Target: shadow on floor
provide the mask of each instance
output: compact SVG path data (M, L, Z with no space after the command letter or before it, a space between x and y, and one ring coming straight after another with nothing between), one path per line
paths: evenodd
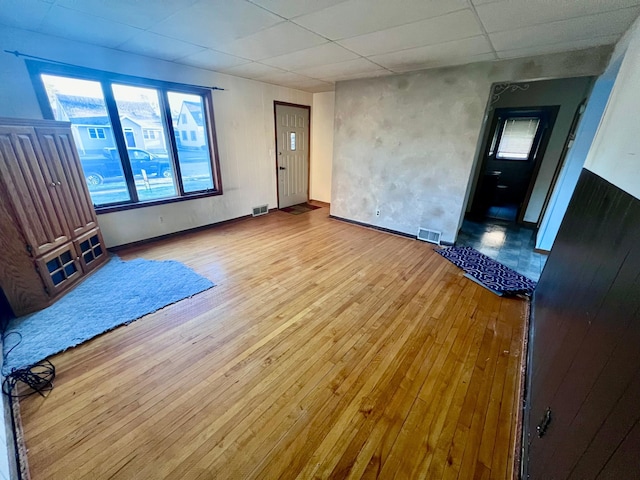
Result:
M548 256L534 251L535 245L535 232L531 229L510 222L492 219L487 219L483 221L474 221L465 219L456 242L456 246L470 246L493 259L509 267L534 281L538 281Z

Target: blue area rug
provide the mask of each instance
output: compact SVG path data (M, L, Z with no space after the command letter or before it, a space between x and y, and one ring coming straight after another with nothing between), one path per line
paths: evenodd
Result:
M213 287L213 283L178 261L153 261L142 259L124 261L113 255L105 265L50 307L35 313L11 320L6 331L6 338L3 346L5 358L3 373L8 373L13 369L26 367L83 342L123 324L127 324L159 309ZM19 335L9 335L9 332L20 332L23 340L9 352L19 339Z
M537 283L504 265L479 252L471 247L450 247L434 251L465 271L470 276L488 288L500 294L511 295L521 294L532 295Z

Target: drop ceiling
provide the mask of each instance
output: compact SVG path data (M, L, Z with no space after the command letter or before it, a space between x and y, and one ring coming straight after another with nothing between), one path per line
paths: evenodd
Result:
M336 81L393 74L436 67L536 55L615 43L640 13L640 0L107 0L0 0L0 24L29 30L219 72L313 92L332 90Z

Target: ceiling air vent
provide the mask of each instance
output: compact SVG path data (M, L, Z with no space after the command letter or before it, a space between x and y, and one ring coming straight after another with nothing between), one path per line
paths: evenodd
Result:
M417 238L420 240L440 245L441 232L420 227L418 233Z
M254 217L266 214L269 210L267 205L263 205L261 206L253 207L252 212L252 216Z

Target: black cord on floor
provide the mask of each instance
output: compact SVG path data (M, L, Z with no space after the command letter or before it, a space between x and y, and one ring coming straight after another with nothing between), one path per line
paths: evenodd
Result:
M11 398L22 398L37 393L44 397L46 393L50 392L53 388L53 381L55 377L55 366L47 360L45 360L27 367L19 369L14 369L6 375L2 385L2 392ZM3 345L11 335L19 335L19 340L3 355L3 364L6 364L7 356L22 342L22 335L18 332L9 332L3 335ZM28 386L30 390L24 391L22 385ZM14 393L17 387L21 393Z

